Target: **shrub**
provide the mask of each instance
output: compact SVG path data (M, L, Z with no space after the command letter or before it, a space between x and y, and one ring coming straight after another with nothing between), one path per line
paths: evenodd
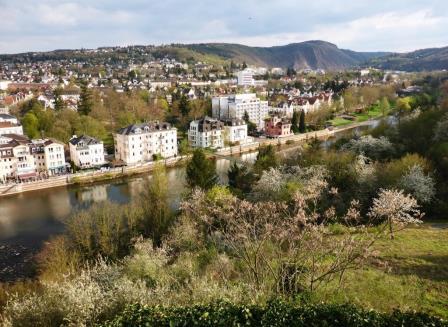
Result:
M210 304L187 307L152 307L137 305L132 305L113 320L103 325L109 327L136 326L259 326L342 326L346 327L379 326L398 327L413 326L447 326L447 322L423 313L394 311L391 315L365 310L349 305L334 305L326 304L297 306L290 303L278 301L272 301L265 306L245 305L237 305L226 302L219 302Z

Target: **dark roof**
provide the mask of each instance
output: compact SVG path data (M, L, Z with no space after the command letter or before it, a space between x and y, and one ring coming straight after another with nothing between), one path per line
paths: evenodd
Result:
M172 129L172 127L170 123L164 122L159 122L155 121L155 122L142 123L138 124L134 124L121 129L118 132L118 134L127 135L135 134L139 134L138 130L142 130L143 133L148 132L153 132Z
M242 119L230 118L228 119L223 119L222 121L225 125L226 126L239 126L244 125L247 123Z
M3 119L12 120L10 119L15 119L17 118L13 116L8 114L0 114L0 118Z
M198 131L201 132L209 131L214 130L219 130L223 128L224 127L224 123L216 119L205 116L203 119L195 121L198 123Z
M77 137L73 138L69 141L71 144L76 146L77 145L81 142L85 145L91 145L100 144L101 142L101 141L97 139L86 135L84 135Z

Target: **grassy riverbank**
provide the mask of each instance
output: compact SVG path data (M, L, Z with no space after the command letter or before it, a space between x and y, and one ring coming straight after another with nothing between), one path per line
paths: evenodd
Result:
M340 303L348 301L361 306L382 311L390 311L396 308L404 310L413 310L424 311L448 319L448 229L446 225L441 225L434 229L429 223L422 226L408 229L398 234L395 240L384 239L375 245L375 256L366 266L357 271L350 272L347 276L347 282L342 289L338 289L333 285L316 295L316 300Z
M352 120L346 119L339 117L337 117L329 121L334 127L346 126L352 124L357 123L364 122L371 119L378 119L387 115L390 111L383 113L380 108L379 105L374 105L370 107L368 111L361 113L354 113L353 115L354 119Z

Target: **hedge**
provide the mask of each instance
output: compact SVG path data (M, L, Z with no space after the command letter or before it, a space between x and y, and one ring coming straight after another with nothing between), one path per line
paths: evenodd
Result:
M272 301L265 306L237 305L225 302L221 302L204 305L197 305L189 307L168 307L132 305L125 310L113 320L103 325L107 327L154 326L279 326L305 326L310 327L319 326L339 326L343 327L384 326L393 327L448 326L448 322L421 312L402 312L397 310L392 313L388 314L365 310L351 305L335 305L327 304L299 306L279 301Z

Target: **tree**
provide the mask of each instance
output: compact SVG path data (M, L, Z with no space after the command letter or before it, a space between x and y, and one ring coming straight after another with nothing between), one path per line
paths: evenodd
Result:
M305 114L304 110L302 110L300 115L299 130L300 133L305 133L306 131Z
M269 169L270 168L277 167L278 165L278 160L277 160L274 148L271 144L267 146L259 147L259 151L256 160L254 164L254 172L260 176L261 176L262 172Z
M139 228L145 236L150 237L156 246L161 244L162 236L166 234L174 216L169 204L168 197L168 184L165 167L161 163L157 163L152 172L152 179L146 184L141 196L140 201L143 211L144 220L141 220L142 224Z
M56 88L54 91L54 101L55 109L56 111L60 111L64 109L65 108L65 104L61 96L62 91L60 88Z
M179 110L183 117L184 115L184 117L188 116L188 115L190 111L190 105L186 96L184 95L182 95L179 102Z
M299 131L299 115L297 111L294 111L293 114L291 122L292 126L292 130L296 135Z
M383 97L380 102L379 106L383 116L387 115L386 114L390 109L390 105L389 100L385 97Z
M251 122L250 121L250 119L247 111L245 111L243 116L243 120L247 123Z
M385 226L388 227L390 238L394 240L394 226L404 226L411 224L421 223L422 213L420 213L416 199L409 195L405 195L402 190L398 191L394 190L381 189L378 195L378 197L373 200L373 204L368 215L373 218L381 219L385 221Z
M228 171L228 175L229 185L232 189L239 190L244 193L250 193L254 179L253 175L246 165L238 165L235 161Z
M401 98L397 100L396 104L396 108L398 112L398 115L399 119L400 119L402 115L411 111L412 108L410 104L410 99L408 98Z
M23 128L26 135L31 138L37 138L39 135L39 121L34 113L30 112L29 112L23 117L22 122Z
M218 183L218 175L217 177L215 162L207 159L202 149L197 149L193 151L193 156L187 165L186 170L186 177L187 183L190 188L194 188L198 187L206 190L210 189Z
M248 67L245 61L244 61L242 65L242 68L243 70L247 68Z
M93 105L93 96L91 91L87 86L86 82L83 82L81 86L80 101L79 99L78 111L82 114L87 115L92 111Z
M430 176L425 174L422 167L419 165L415 165L410 167L407 173L400 179L399 184L403 189L405 191L415 197L421 203L429 203L435 195L435 185L434 181Z

